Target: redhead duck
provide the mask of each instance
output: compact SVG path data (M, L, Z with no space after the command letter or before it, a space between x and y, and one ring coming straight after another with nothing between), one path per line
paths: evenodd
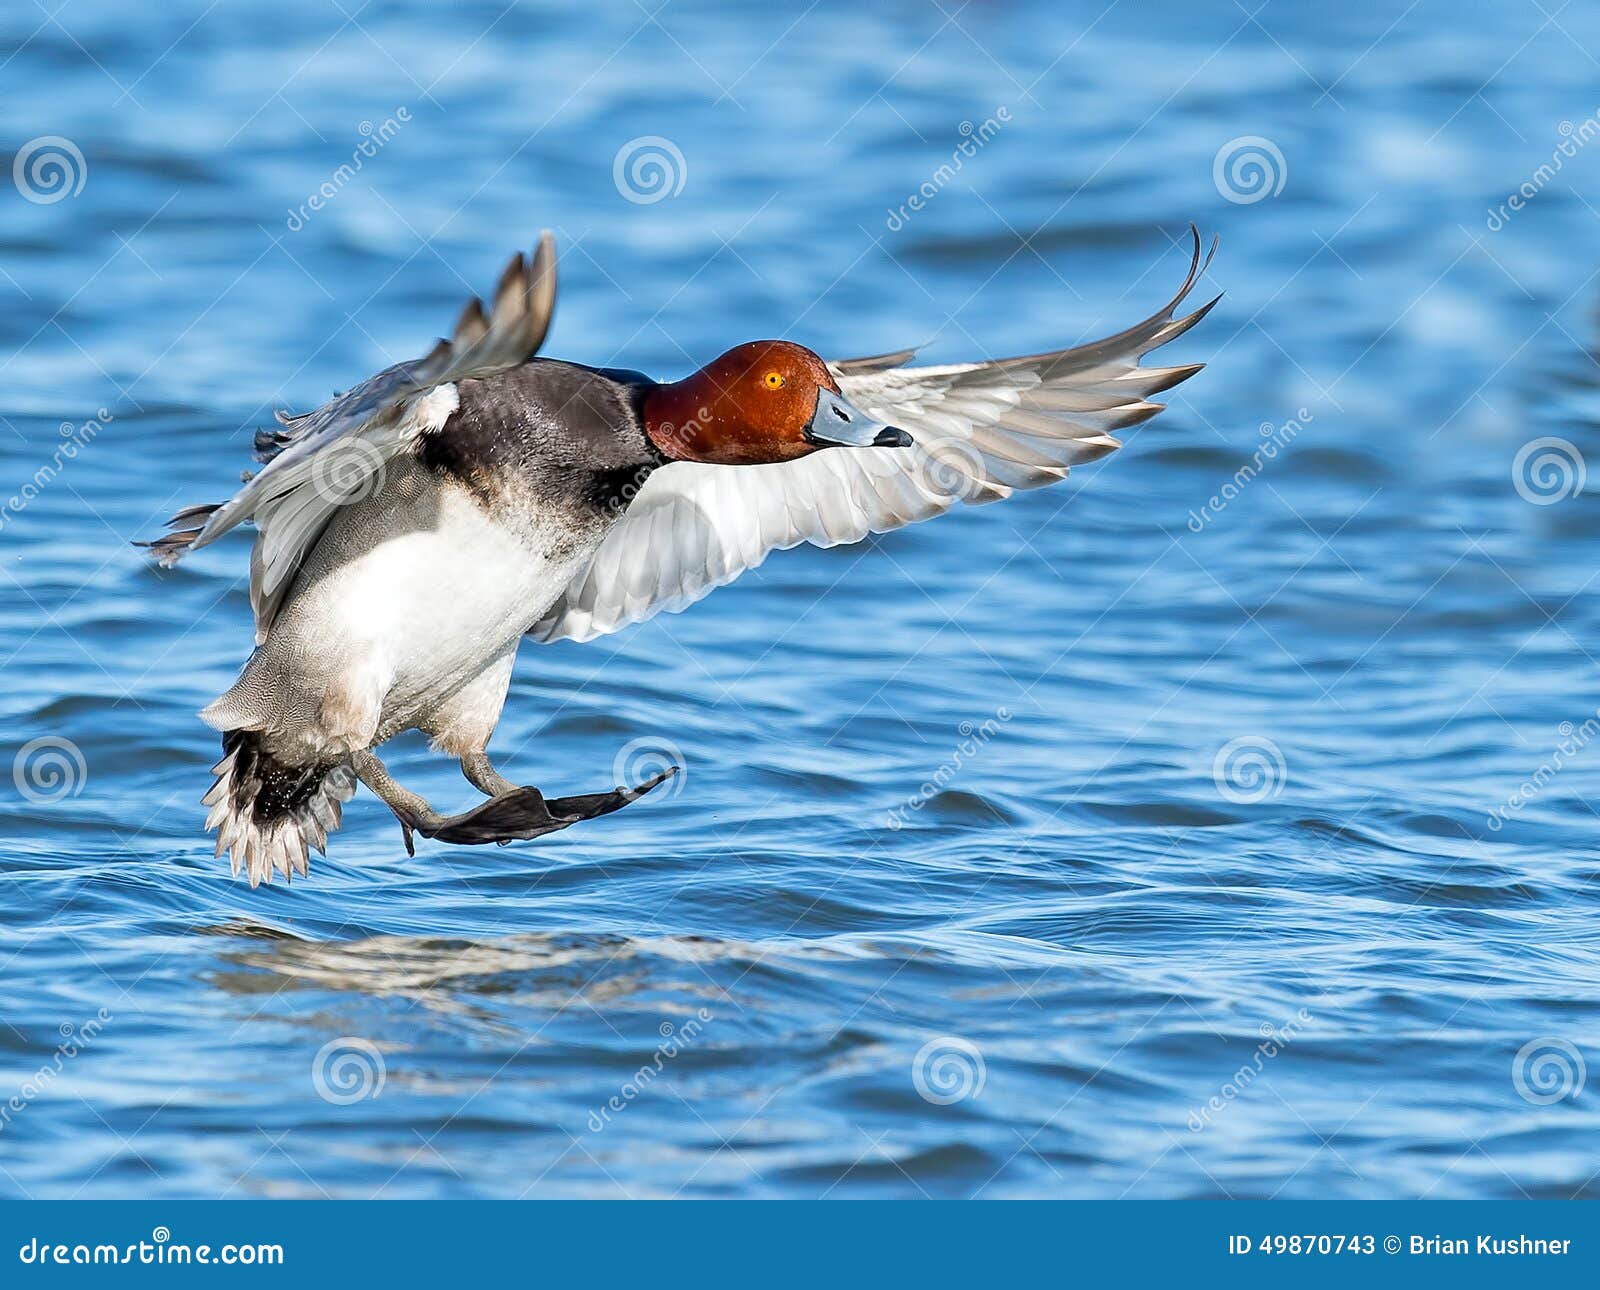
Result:
M307 872L308 847L322 849L359 781L397 815L409 851L415 834L463 845L533 838L625 807L665 779L551 799L501 776L487 756L521 640L586 640L665 611L679 611L784 547L846 543L946 512L959 500L986 501L1051 483L1121 445L1111 432L1147 420L1163 407L1149 399L1199 371L1201 366L1139 367L1141 356L1188 331L1215 303L1174 316L1205 266L1195 229L1189 273L1172 301L1144 321L1098 342L1025 357L937 366L906 366L912 351L833 362L781 339L740 344L680 382L538 357L555 306L555 254L548 232L529 261L512 259L488 309L470 300L449 340L256 437L261 469L227 502L183 509L149 548L167 566L249 520L257 529L249 572L256 646L236 683L199 714L223 735L207 826L251 885ZM372 749L411 728L425 731L488 799L459 815L446 815L392 779Z

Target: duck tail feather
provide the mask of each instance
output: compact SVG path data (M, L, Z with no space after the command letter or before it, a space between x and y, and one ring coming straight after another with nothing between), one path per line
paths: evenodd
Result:
M134 541L133 546L150 551L158 564L164 568L172 567L191 549L203 531L207 522L223 504L194 504L180 510L167 521L167 526L173 531L151 541Z
M223 756L213 769L218 778L201 802L210 808L205 828L217 831L216 855L229 854L233 876L246 875L252 888L272 881L275 872L288 881L308 873L309 849L325 854L326 835L339 827L343 805L355 793L356 777L348 761L297 767L274 758L262 748L258 731L230 730L223 734Z

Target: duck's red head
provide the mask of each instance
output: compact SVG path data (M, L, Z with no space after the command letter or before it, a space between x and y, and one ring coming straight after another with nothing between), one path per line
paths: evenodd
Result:
M644 404L646 431L658 450L671 459L733 465L767 464L792 460L828 446L908 446L911 437L861 411L847 400L824 362L810 350L790 342L770 340L751 342L735 347L685 379L655 388Z

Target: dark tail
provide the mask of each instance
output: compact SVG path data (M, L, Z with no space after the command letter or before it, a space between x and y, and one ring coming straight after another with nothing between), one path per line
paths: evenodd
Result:
M211 808L205 827L218 830L216 854L229 853L234 876L245 870L252 888L272 880L274 869L289 881L293 874L307 875L309 846L325 854L326 835L339 827L342 803L353 797L357 779L347 761L303 767L282 763L262 750L258 732L233 729L223 734L223 757L212 769L219 778L201 801Z

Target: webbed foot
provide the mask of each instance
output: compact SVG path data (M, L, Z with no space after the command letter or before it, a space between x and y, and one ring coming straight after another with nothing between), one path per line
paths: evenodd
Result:
M538 788L512 786L458 816L440 816L425 800L394 783L375 756L364 751L353 758L359 778L383 799L399 820L408 854L415 855L413 833L448 843L470 845L528 840L619 810L651 791L678 771L674 765L631 788L619 787L609 791L547 799Z
M646 794L677 771L674 766L633 788L547 799L537 787L520 787L492 798L469 811L432 823L415 823L416 831L440 841L465 845L529 840L582 821L615 812Z

